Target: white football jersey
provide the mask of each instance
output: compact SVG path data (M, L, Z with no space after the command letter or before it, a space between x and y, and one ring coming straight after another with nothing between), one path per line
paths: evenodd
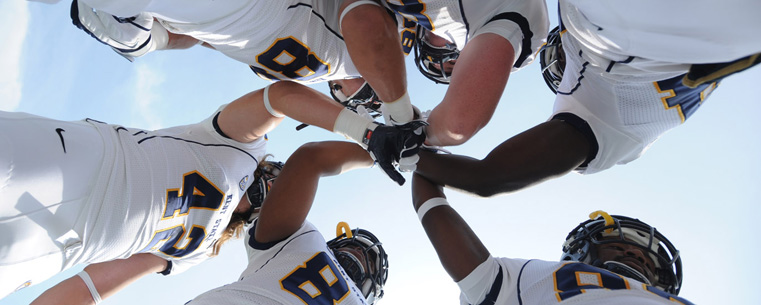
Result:
M658 304L662 305L693 304L686 300L637 281L584 263L567 261L557 262L534 260L499 258L491 257L458 283L461 290L461 304L529 305L536 304L570 304L607 305L611 304L628 305Z
M566 61L564 73L556 97L553 114L571 113L586 121L594 134L599 148L596 155L587 166L577 170L582 173L589 174L607 169L617 164L625 164L638 158L663 134L669 130L684 123L703 103L719 84L719 82L706 83L694 88L686 87L682 82L682 77L686 70L674 72L653 72L628 75L615 73L623 64L612 65L612 71L598 67L587 60L580 41L568 32L563 32L561 37Z
M127 257L136 253L149 252L171 261L173 272L182 272L191 265L207 259L210 248L224 230L239 200L253 181L253 173L265 153L266 141L263 137L251 143L241 143L222 136L215 128L214 120L223 106L214 115L200 123L152 131L128 128L91 121L106 139L106 154L100 178L94 188L90 199L75 227L75 231L83 232L81 250L74 253L64 266L68 267L80 263L89 263Z
M439 36L448 40L456 45L458 50L462 50L468 41L481 34L492 33L502 36L510 42L515 50L515 61L513 71L525 66L533 61L537 52L545 42L549 28L546 3L542 0L521 1L517 0L492 0L488 1L480 0L386 0L386 6L404 18L398 23L402 25L401 40L407 54L412 49L415 32L415 24L419 24Z
M240 143L222 136L215 128L215 118L218 113L200 123L152 131L122 127L91 120L65 122L22 113L0 113L0 126L6 126L0 134L0 143L10 145L0 153L0 168L14 170L1 172L0 179L6 184L0 190L0 230L5 233L0 236L0 297L18 288L36 283L72 266L126 258L137 253L152 253L171 262L169 272L178 273L208 258L211 245L220 237L241 197L252 182L254 170L265 153L266 142L263 138L250 143ZM12 133L12 129L26 131Z
M191 305L244 304L277 305L288 304L317 304L366 305L367 303L360 291L345 272L334 256L320 232L310 222L305 222L299 230L282 241L264 244L256 242L254 238L255 223L247 234L246 246L249 262L247 267L242 273L239 281L217 288L200 295L187 304Z
M761 51L761 39L757 38L761 20L758 15L761 10L761 0L729 0L721 2L721 9L717 9L715 0L678 0L666 1L650 0L636 1L614 0L604 2L585 0L559 0L559 8L563 26L578 40L584 60L590 62L590 66L604 69L613 74L630 75L655 74L649 81L660 80L686 73L690 64L729 62Z

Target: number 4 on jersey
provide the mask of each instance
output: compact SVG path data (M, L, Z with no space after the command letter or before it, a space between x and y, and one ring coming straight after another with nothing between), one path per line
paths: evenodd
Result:
M164 211L161 221L178 217L187 217L192 209L218 210L222 206L224 199L224 193L197 171L193 171L183 175L182 189L168 189ZM195 251L200 245L206 236L206 231L204 226L193 225L186 237L186 230L184 224L155 232L151 242L139 252L147 252L156 249L164 254L176 257L182 257Z

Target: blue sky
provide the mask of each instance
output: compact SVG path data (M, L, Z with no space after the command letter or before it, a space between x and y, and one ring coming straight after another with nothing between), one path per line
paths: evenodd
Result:
M754 254L759 253L757 217L761 215L760 126L761 99L754 89L761 78L761 67L728 78L684 125L665 134L643 157L627 165L585 177L574 173L516 193L483 199L447 190L451 204L461 213L495 256L557 260L565 234L596 209L640 218L661 230L682 252L685 274L682 296L696 303L748 304L755 300L753 277L761 264ZM130 63L70 24L68 1L54 5L20 1L0 1L0 24L5 31L0 35L0 110L26 112L63 120L78 120L88 117L115 124L150 129L193 123L204 119L220 105L268 84L254 75L246 66L206 48L153 53ZM411 207L409 183L399 188L378 169L374 167L323 180L309 219L329 238L338 220L373 231L382 240L389 254L390 274L382 304L457 304L458 289L441 267ZM454 152L480 158L505 139L549 118L554 98L541 79L538 62L513 75L497 111L488 126L466 144L450 149ZM171 278L150 274L108 300L103 304L181 304L207 290L234 281L247 264L242 243L238 240L225 246L220 256ZM312 127L296 132L294 120L287 120L270 135L269 152L282 161L300 145L308 141L341 140L340 136ZM410 94L415 105L424 110L434 107L447 89L422 77L408 61ZM23 290L0 301L0 305L26 304L47 288L82 269L81 265L48 281ZM321 84L314 87L326 93L326 85ZM548 7L556 7L556 2L550 0Z

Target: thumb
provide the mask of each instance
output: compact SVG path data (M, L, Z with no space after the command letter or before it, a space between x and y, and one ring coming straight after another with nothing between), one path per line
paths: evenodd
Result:
M400 185L400 186L404 184L406 180L405 179L400 173L396 171L393 165L389 163L380 163L380 166L383 171L393 180L398 184Z

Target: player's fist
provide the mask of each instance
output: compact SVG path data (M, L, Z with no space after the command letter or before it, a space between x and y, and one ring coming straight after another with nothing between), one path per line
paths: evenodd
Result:
M404 165L405 169L409 169L411 164L416 163L416 156L425 139L424 127L428 125L425 121L415 120L401 125L391 126L376 126L374 130L368 130L365 137L367 144L367 150L373 158L390 178L402 186L406 181L396 169L396 165L400 165L400 160L405 159Z

